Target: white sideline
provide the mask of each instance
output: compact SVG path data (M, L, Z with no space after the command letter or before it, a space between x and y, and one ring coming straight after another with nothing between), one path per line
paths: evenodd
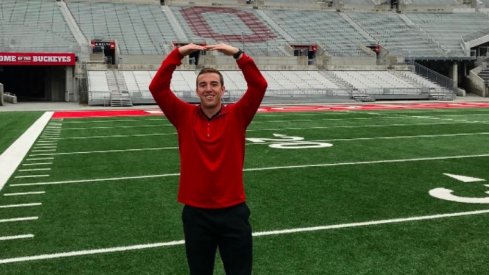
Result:
M17 168L32 146L44 128L51 118L54 112L46 112L35 122L8 148L0 155L0 190L2 190L7 181Z
M253 171L281 170L288 169L306 168L315 167L331 167L336 166L359 165L379 164L386 163L397 163L406 162L425 161L436 160L459 159L470 158L489 157L489 153L484 154L451 156L429 157L418 158L400 159L377 160L371 161L350 162L330 163L325 163L301 165L283 166L262 167L256 168L247 168L243 169L244 172ZM36 182L13 184L10 185L11 187L45 185L53 185L75 183L100 182L103 181L113 181L133 179L140 179L153 178L168 177L179 176L179 173L170 173L168 174L161 174L138 176L133 176L109 178L86 179L78 180L55 181L49 182Z
M259 232L252 233L254 237L299 233L337 229L357 227L408 222L457 217L461 216L478 215L489 213L489 209L484 210L450 213L422 216L402 218L372 221L342 224L311 227ZM99 254L119 252L164 247L183 245L185 240L176 240L178 241L160 242L161 243L144 244L96 249L65 252L19 257L0 259L0 264L5 264L19 262L54 259L79 256Z

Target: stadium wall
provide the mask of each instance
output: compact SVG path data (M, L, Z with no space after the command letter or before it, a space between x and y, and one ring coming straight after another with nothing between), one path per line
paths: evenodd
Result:
M316 69L323 66L323 59L317 58L316 63L310 65L307 56L252 56L258 66L263 69L280 70L303 70ZM165 56L163 55L126 55L121 57L121 63L117 64L119 69L139 69L158 68ZM220 55L210 55L208 54L199 58L199 67L206 66L216 67L220 69L236 69L236 64L234 60L228 57ZM191 69L196 67L195 65L191 65L187 56L182 61L181 67ZM352 62L359 58L350 58Z
M471 91L476 94L482 97L489 97L489 89L484 80L478 74L482 71L485 66L478 66L470 71L468 77L467 76L468 81L468 85Z

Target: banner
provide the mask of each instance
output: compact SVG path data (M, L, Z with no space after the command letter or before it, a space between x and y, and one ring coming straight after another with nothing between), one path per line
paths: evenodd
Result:
M76 62L74 53L31 53L9 52L0 52L0 66L64 66L74 66Z

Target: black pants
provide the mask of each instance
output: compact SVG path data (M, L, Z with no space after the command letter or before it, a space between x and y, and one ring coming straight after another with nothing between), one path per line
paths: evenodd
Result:
M183 207L182 217L185 239L185 245L188 263L191 275L202 275L213 274L216 251L218 247L222 259L225 271L227 275L251 274L252 266L252 238L251 227L249 223L250 211L246 204L244 203L238 205L222 209L205 209L188 206Z

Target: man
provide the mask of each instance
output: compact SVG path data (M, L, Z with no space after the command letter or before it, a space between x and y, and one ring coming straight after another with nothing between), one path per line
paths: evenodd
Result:
M251 57L237 48L226 44L220 44L204 46L189 44L175 49L166 57L151 83L149 88L154 98L168 119L177 128L180 157L180 177L178 199L184 206L182 214L186 251L190 274L213 274L215 255L218 247L227 275L251 274L252 266L252 238L249 217L250 213L245 201L243 182L243 172L246 128L252 120L265 94L267 83ZM221 100L225 90L222 74L215 69L205 68L197 75L196 86L196 93L200 100L200 105L193 105L178 99L170 89L171 76L182 58L197 51L217 51L229 56L233 56L242 72L248 85L246 92L240 100L233 104L224 105Z

